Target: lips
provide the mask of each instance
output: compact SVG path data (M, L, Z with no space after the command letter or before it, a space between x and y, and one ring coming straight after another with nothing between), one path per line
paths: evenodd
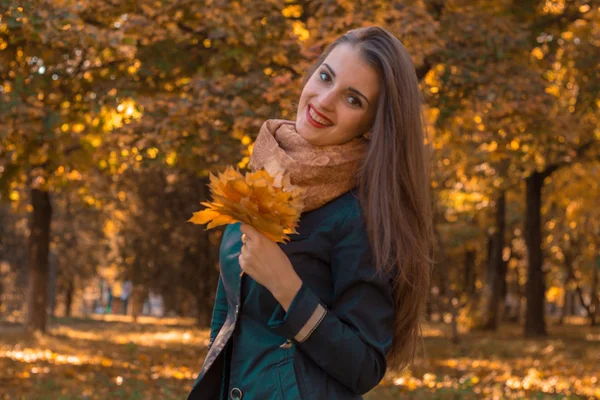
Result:
M332 126L333 122L326 117L321 113L316 110L311 104L308 104L306 114L307 119L310 124L318 128L324 128Z

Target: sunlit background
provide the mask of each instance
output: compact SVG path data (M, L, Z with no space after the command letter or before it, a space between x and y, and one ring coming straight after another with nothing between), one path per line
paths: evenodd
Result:
M409 371L390 370L380 385L367 395L367 399L600 398L600 168L600 0L411 0L407 1L211 0L0 0L0 399L181 399L187 394L205 356L218 269L220 229L208 231L186 222L208 197L207 176L230 165L246 170L254 139L265 118L294 119L304 73L326 46L347 29L379 24L398 36L411 54L424 97L429 139L433 149L432 185L435 201L436 262L424 329L425 347Z

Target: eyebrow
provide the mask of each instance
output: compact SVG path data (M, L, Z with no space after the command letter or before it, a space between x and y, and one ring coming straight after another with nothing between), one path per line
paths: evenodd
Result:
M364 98L366 102L370 105L370 103L367 97L359 91L356 89L352 87L349 87L348 90ZM327 67L331 74L335 79L336 75L334 71L327 63L323 63L324 66Z

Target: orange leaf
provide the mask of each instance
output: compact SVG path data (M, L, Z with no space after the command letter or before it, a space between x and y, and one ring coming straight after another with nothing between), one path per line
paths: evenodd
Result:
M207 229L211 229L218 226L227 224L232 222L236 222L234 219L227 215L220 215L214 219L207 225Z
M202 202L206 209L195 213L189 221L196 224L208 224L207 229L230 223L241 222L251 225L275 242L284 242L289 239L287 235L296 232L297 223L303 208L303 190L292 185L288 174L279 174L274 178L264 169L242 175L239 171L229 166L225 171L216 175L210 174L210 188L213 198L211 202Z
M208 209L193 213L193 217L188 220L188 221L193 223L196 224L205 224L212 220L220 215L218 212Z

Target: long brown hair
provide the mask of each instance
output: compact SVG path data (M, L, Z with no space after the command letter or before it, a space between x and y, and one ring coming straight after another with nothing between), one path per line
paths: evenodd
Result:
M378 272L394 277L395 322L392 347L387 356L388 366L400 369L412 365L421 337L420 324L429 289L432 261L431 257L433 244L432 216L429 174L431 150L427 142L421 94L414 66L407 51L398 38L381 27L366 27L352 30L341 36L324 51L305 77L304 84L335 47L341 44L349 44L359 48L365 61L377 71L381 80L381 88L376 115L371 131L369 145L365 160L358 173L359 196Z

